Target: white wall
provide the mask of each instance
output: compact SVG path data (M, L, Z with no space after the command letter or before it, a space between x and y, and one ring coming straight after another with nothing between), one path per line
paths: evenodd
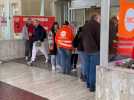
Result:
M25 50L24 45L24 41L20 40L1 40L0 43L0 60L9 60L13 59L20 58L24 57L24 50L25 52L24 48Z
M96 85L96 100L134 100L134 70L125 68L120 68L116 66L108 66L108 68L99 66L97 68L97 73L96 77L97 75L96 83L97 87Z

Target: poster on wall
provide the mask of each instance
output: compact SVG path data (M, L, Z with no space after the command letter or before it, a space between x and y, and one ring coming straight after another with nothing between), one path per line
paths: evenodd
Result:
M41 25L45 28L47 32L49 32L52 26L55 21L55 17L51 17L39 16L14 16L13 19L13 29L14 39L22 39L22 31L23 27L25 24L28 18L32 19L33 22L36 18L37 19L39 20Z
M118 37L119 35L118 40L118 49L117 47L118 54L125 56L129 56L129 57L133 55L132 53L134 53L134 2L131 2L127 0L120 0L120 4L119 17L119 24Z
M5 35L5 31L7 27L7 18L2 16L0 16L0 40L4 40L5 38L4 33Z

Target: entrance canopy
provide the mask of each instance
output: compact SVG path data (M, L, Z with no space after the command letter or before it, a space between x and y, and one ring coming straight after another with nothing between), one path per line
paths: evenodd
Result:
M81 0L73 0L71 1L71 5L70 9L77 9L90 8L93 6L100 7L101 5L101 0L83 0L85 1ZM115 6L119 6L119 0L110 0L110 5L114 7Z
M85 1L81 0L73 0L71 1L71 5L70 9L76 9L89 8L92 6L98 6L99 2L98 4L98 0L83 0Z

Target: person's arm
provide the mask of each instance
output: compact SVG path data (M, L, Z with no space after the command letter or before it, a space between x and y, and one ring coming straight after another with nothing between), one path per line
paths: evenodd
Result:
M58 37L59 31L57 31L55 37L55 42L57 46L58 49L59 46L58 41Z
M26 39L26 26L24 26L22 30L22 38L25 39Z
M42 26L41 31L41 35L40 40L43 41L44 41L45 38L46 40L47 35L46 37L47 33L46 31Z
M97 22L95 31L96 37L95 36L96 39L96 43L99 50L100 46L100 23L99 25Z
M97 39L99 43L100 44L99 40L100 42L100 23L99 25L98 23L96 32L97 34Z

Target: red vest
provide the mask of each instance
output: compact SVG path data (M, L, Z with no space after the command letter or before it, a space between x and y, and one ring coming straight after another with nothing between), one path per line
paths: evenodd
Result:
M64 25L63 26L63 27L58 30L60 31L57 31L55 41L56 39L56 42L57 46L62 48L69 49L73 49L72 42L74 38L74 34L72 29L71 28L71 27Z

